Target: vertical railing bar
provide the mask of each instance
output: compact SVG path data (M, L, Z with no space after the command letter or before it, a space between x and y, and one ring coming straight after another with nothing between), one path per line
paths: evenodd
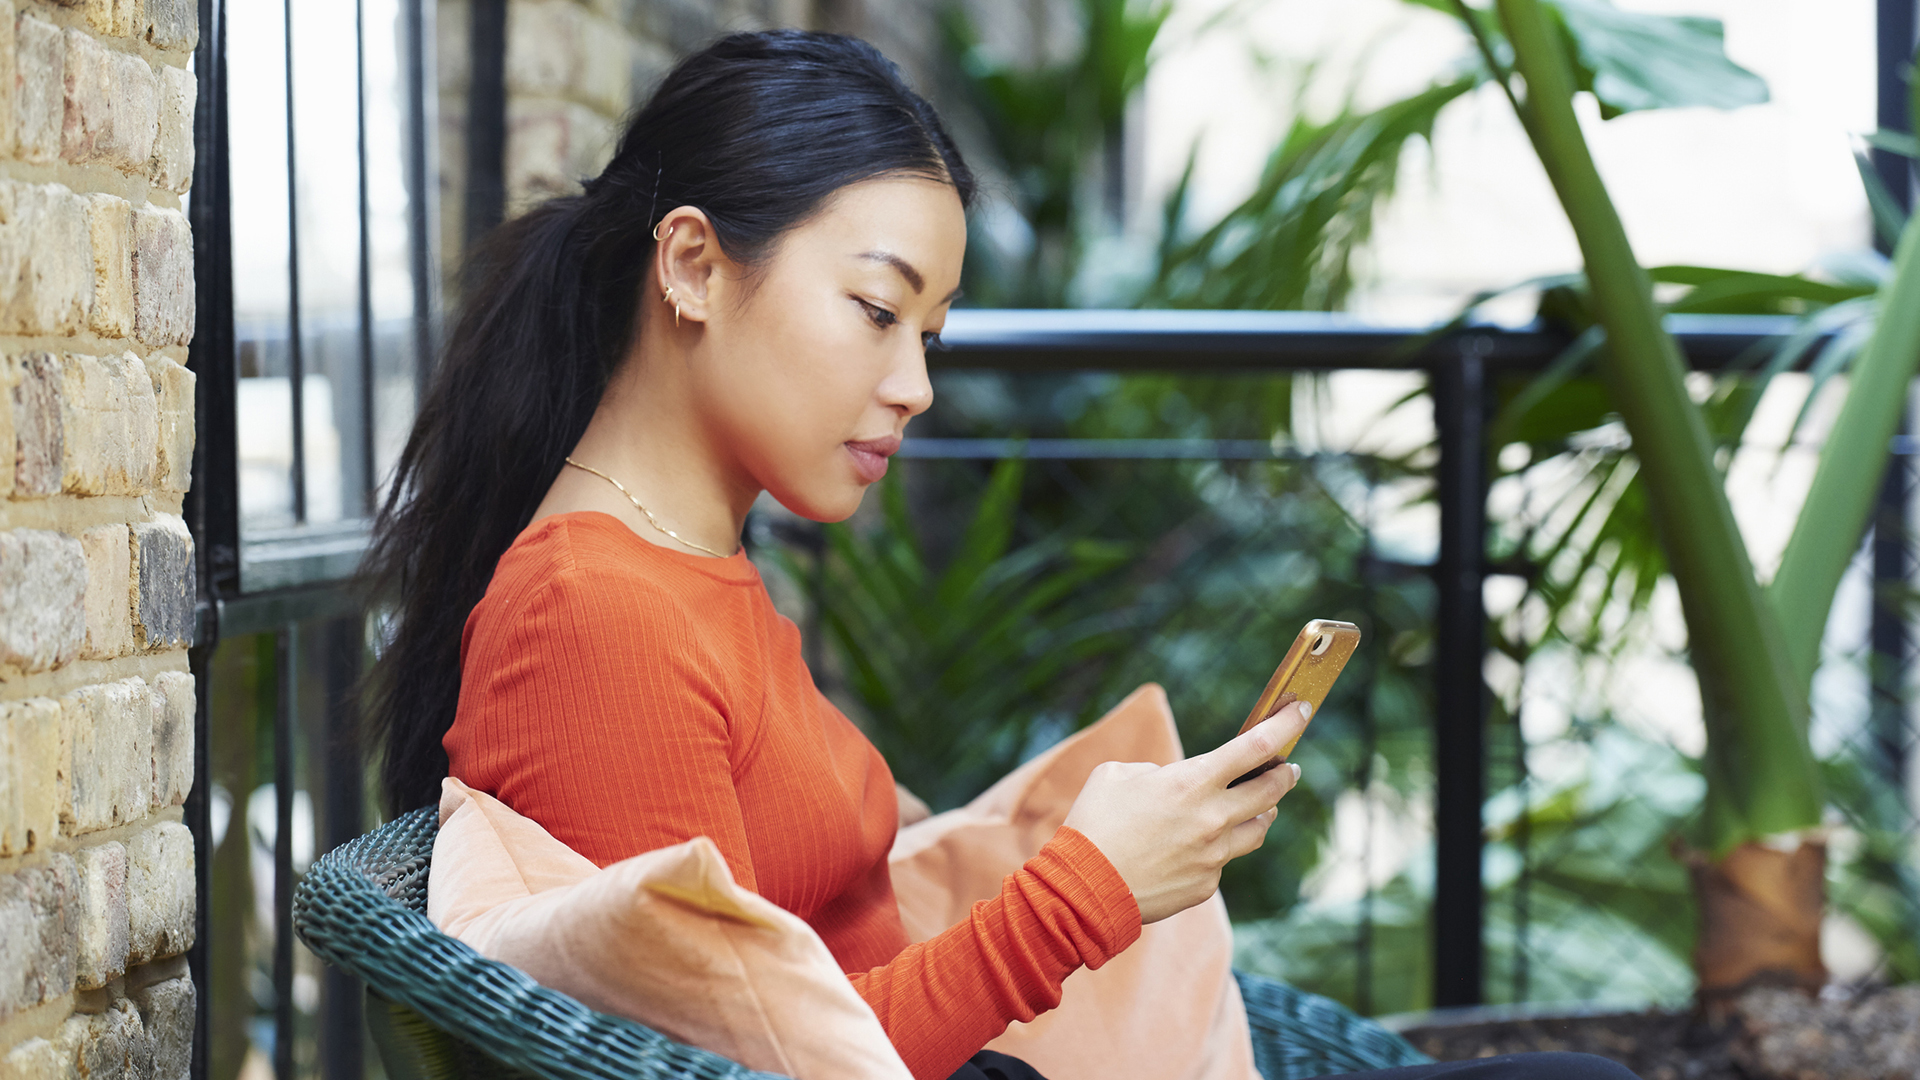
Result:
M435 320L440 288L438 261L434 257L438 224L438 182L431 166L435 160L436 84L427 77L434 70L433 9L425 0L405 0L408 128L406 162L410 225L410 263L414 286L413 323L416 402L424 399L428 380L437 352Z
M214 858L211 825L211 757L209 747L211 682L209 669L216 644L210 631L207 641L199 641L188 652L195 693L193 758L194 778L184 808L184 818L194 840L196 896L194 945L189 952L189 966L197 1003L190 1070L191 1080L205 1080L209 1070L210 1018L213 1008L210 985L212 866ZM228 827L231 835L244 835L244 814L237 820L230 814ZM218 625L214 617L201 621L210 630ZM243 831L231 833L237 825Z
M322 810L318 851L327 851L357 837L362 829L363 775L355 738L359 713L358 693L365 642L365 624L358 614L330 620L324 626L326 711L319 741L324 772ZM353 975L330 964L323 967L319 1042L321 1080L362 1080L365 1071L362 984Z
M1911 476L1904 460L1889 459L1879 493L1871 539L1873 588L1870 619L1871 677L1870 729L1875 769L1892 792L1905 792L1907 768L1907 675L1910 664L1910 646L1905 610L1911 572L1909 509L1914 494ZM1902 430L1908 426L1911 416L1902 416Z
M193 779L182 813L194 840L196 896L194 944L187 959L196 997L190 1078L206 1080L211 1065L211 898L212 868L210 730L211 686L209 668L219 638L218 595L238 577L238 496L235 418L236 377L233 338L231 251L231 207L228 195L229 148L226 129L225 6L218 0L197 0L197 14L202 37L193 54L197 93L194 120L196 159L188 211L193 234L197 331L189 347L188 365L196 374L195 401L196 431L189 492L181 509L194 537L196 620L189 665L194 680Z
M1518 693L1512 719L1515 756L1514 781L1521 795L1520 816L1517 823L1515 841L1520 857L1514 900L1514 953L1512 998L1515 1004L1530 1000L1530 910L1532 877L1531 846L1531 782L1523 721L1525 672L1522 668L1522 691Z
M292 0L283 0L286 113L289 371L291 421L290 436L292 440L290 478L292 510L296 524L307 520L307 490L305 469L304 374L303 338L301 324L300 269L298 234L298 174L295 127L295 101L294 48Z
M1361 726L1362 758L1356 778L1356 787L1362 798L1366 815L1361 867L1363 886L1356 940L1356 969L1355 1006L1362 1015L1372 1015L1374 1008L1372 985L1375 929L1374 910L1375 903L1373 849L1375 803L1371 797L1375 754L1377 749L1377 730L1373 695L1367 694L1362 696L1359 714ZM1373 608L1371 583L1367 584L1370 614ZM1370 565L1371 559L1362 559L1363 574ZM1385 658L1385 650L1376 649L1374 655Z
M1869 742L1873 759L1870 766L1896 798L1875 801L1879 805L1895 802L1913 812L1907 797L1908 747L1907 681L1913 652L1904 609L1912 575L1910 509L1914 495L1912 476L1904 461L1896 456L1888 461L1877 498L1871 540L1873 594L1869 622L1871 703L1869 713ZM1878 0L1876 7L1877 123L1882 130L1905 132L1913 131L1908 80L1920 24L1914 0ZM1909 158L1874 147L1871 160L1885 186L1902 208L1912 210L1915 175ZM1895 438L1896 444L1913 429L1911 408L1903 411ZM1887 241L1876 236L1876 246L1887 253ZM1879 822L1881 827L1896 826L1895 822Z
M1360 864L1363 884L1355 946L1355 1006L1362 1015L1374 1014L1373 975L1375 936L1374 840L1375 804L1371 796L1378 737L1373 694L1363 694L1359 710L1361 745L1361 759L1353 781L1366 811ZM1356 565L1362 586L1371 633L1379 625L1377 589L1381 578L1373 552L1377 521L1370 511L1362 521L1366 545ZM1379 469L1370 460L1363 466L1370 495L1379 486ZM1377 648L1371 652L1376 666L1391 660L1387 650ZM1377 667L1368 674L1377 683L1380 677ZM1369 497L1367 507L1374 505Z
M358 279L359 347L362 474L362 512L370 517L375 508L374 412L375 376L372 304L370 210L367 124L366 20L363 0L355 0L358 216Z
M1437 1008L1481 1004L1484 996L1484 890L1482 870L1485 770L1485 694L1482 671L1486 626L1483 592L1485 529L1486 338L1470 334L1457 340L1456 351L1435 363L1432 386L1439 446L1436 480L1440 513L1435 662L1435 890L1433 906L1433 1003Z
M474 0L470 4L470 73L468 91L466 186L465 193L463 250L470 251L486 233L503 220L505 208L506 96L505 72L507 21L507 0Z
M282 626L277 640L275 671L277 702L274 727L275 834L274 839L274 936L273 975L275 1026L273 1062L277 1080L294 1080L294 1033L292 896L295 882L293 873L294 735L298 694L298 624L288 623Z

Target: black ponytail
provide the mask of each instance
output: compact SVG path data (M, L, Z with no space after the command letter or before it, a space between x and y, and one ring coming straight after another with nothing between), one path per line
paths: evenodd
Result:
M363 583L394 616L373 673L367 730L381 755L380 775L388 807L396 812L433 802L448 765L441 741L454 719L460 684L460 641L466 618L484 593L498 560L529 519L586 427L629 343L658 218L682 204L703 210L728 258L748 266L766 257L782 234L805 221L837 190L864 180L901 173L952 183L965 206L973 197L972 176L931 107L908 87L894 65L869 45L847 36L781 31L729 35L677 65L631 122L607 168L577 196L553 199L495 230L467 259L463 304L395 472L363 571Z

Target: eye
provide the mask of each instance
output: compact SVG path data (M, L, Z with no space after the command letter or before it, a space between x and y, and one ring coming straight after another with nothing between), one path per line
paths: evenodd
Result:
M861 307L869 319L877 328L886 329L897 323L898 318L893 312L855 296L853 298Z

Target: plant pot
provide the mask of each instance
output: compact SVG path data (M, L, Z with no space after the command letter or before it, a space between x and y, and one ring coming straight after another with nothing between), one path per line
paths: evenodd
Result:
M1689 869L1698 905L1699 929L1694 955L1700 1003L1710 1016L1724 1016L1739 992L1755 986L1790 987L1813 993L1826 984L1828 975L1820 956L1820 934L1824 908L1825 842L1807 837L1790 849L1756 843L1742 843L1717 860L1701 852L1685 850L1675 853Z

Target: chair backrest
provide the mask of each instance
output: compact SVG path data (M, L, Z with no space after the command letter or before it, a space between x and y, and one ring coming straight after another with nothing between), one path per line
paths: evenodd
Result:
M391 1073L424 1078L537 1076L557 1080L781 1080L697 1048L686 1046L631 1020L596 1012L566 995L541 986L511 966L488 959L436 929L424 914L433 842L438 826L437 808L426 807L406 814L326 854L313 864L296 889L293 904L294 929L316 956L360 978L369 988L369 1021Z

